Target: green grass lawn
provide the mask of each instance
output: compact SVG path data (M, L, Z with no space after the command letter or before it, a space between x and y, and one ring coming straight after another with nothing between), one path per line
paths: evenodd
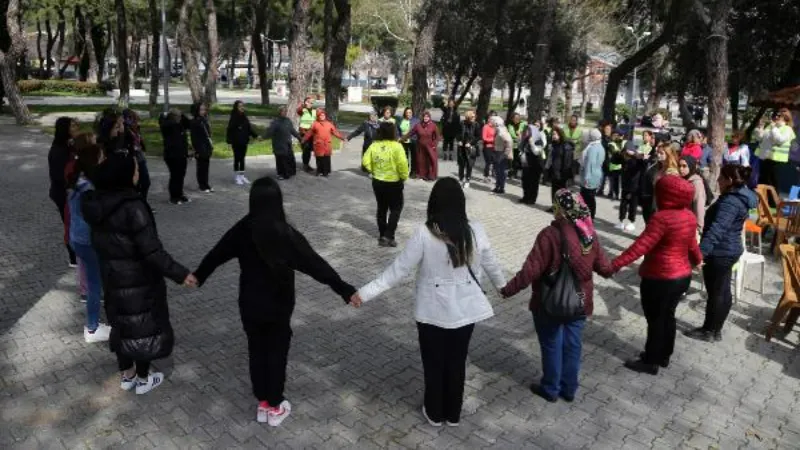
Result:
M22 97L107 97L105 93L97 93L93 94L89 93L81 93L58 91L33 91L29 92L22 93Z

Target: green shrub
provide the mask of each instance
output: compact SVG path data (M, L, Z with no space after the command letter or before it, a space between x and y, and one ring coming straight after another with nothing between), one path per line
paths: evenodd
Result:
M411 107L412 101L412 95L409 93L403 93L398 96L399 105L400 105L404 107Z
M29 94L39 92L61 93L79 95L105 95L109 86L105 83L100 84L67 80L21 80L17 82L21 94Z
M630 107L626 104L625 104L620 103L615 105L615 115L619 117L627 116L630 117L632 116L632 112Z
M392 107L393 111L397 111L399 103L398 97L390 96L372 96L370 99L372 105L376 112L380 113L387 106Z

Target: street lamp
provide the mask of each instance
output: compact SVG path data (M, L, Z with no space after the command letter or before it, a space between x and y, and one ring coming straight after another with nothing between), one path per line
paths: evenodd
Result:
M161 0L161 18L162 26L161 47L161 51L164 71L162 74L163 79L164 103L164 113L169 112L169 83L171 75L171 70L168 52L168 46L166 32L166 19L165 0Z
M626 26L625 30L629 32L633 35L636 40L636 52L638 53L640 46L640 41L645 38L651 35L651 32L645 31L639 37L632 26ZM638 65L634 67L633 82L631 100L631 107L633 110L637 96L637 85ZM633 120L635 120L636 115L636 111L633 111Z

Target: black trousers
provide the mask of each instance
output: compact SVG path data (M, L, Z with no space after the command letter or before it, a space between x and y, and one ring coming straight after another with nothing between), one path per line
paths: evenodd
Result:
M732 269L738 259L732 258L709 257L705 259L705 263L702 270L706 289L708 295L706 307L706 314L703 329L713 332L720 332L729 314L732 304L732 292L731 287L732 273Z
M523 196L522 200L531 203L537 203L539 188L543 171L541 161L538 157L529 163L527 167L522 167L522 180Z
M448 421L452 423L459 423L463 399L466 359L474 324L455 329L446 329L431 325L417 322L417 326L425 381L424 402L426 413L430 419L437 422Z
M522 166L520 156L520 149L517 143L512 151L512 160L510 161L510 165L508 173L508 178L511 179L515 178L520 170L521 168L524 172L524 168Z
M647 337L643 361L650 364L660 364L668 361L673 353L676 331L675 311L684 293L688 290L690 283L690 276L680 279L668 280L642 279L640 289L642 306L647 323Z
M141 157L137 159L139 174L139 178L137 186L137 191L139 192L143 199L147 200L148 195L151 185L151 181L147 161L145 157Z
M621 172L619 171L608 172L609 188L609 197L616 199L619 199L620 195L620 190Z
M65 210L67 202L66 191L62 197L62 195L56 196L51 195L51 199L55 204L58 209L62 222L62 224L65 224L66 217L65 216ZM69 243L65 242L65 244L68 254L70 264L77 264L76 256L74 252Z
M372 185L377 204L377 223L380 236L393 240L395 237L395 233L404 204L404 194L403 196L404 184L402 181L394 182L388 182L377 180L373 180Z
M131 369L135 363L136 369L136 374L138 377L143 379L148 377L150 368L150 361L135 361L132 359L124 356L117 352L117 358L119 371L122 372Z
M317 173L327 177L331 172L331 156L330 155L326 156L316 156L317 169Z
M259 402L266 401L270 406L277 407L284 399L283 395L286 377L286 369L292 334L290 322L262 322L248 321L243 323L248 342L250 378L254 395Z
M622 191L621 201L619 209L619 221L622 222L627 217L631 223L635 222L639 201L638 194L634 192L630 192Z
M200 156L196 158L196 174L198 186L200 190L210 189L211 187L209 183L210 157L202 157Z
M276 169L278 176L287 179L293 177L296 173L296 162L294 154L282 155L276 154L275 157L276 165Z
M473 156L473 149L459 146L457 153L458 172L459 180L462 181L470 181L475 160Z
M444 135L443 142L443 148L442 148L445 158L446 156L451 155L455 148L455 137L445 136Z
M651 196L648 196L639 198L639 203L641 206L642 212L642 216L645 223L648 223L653 214L654 214L655 210L654 198Z
M561 189L567 188L568 180L564 179L560 179L554 176L551 176L551 201L554 205L555 201L555 194Z
M246 143L243 145L233 145L232 147L234 155L234 172L245 172L245 159L248 147Z
M402 144L405 150L406 156L408 160L410 173L411 177L417 177L417 147L415 142L411 141L412 142L404 143Z
M302 153L302 161L304 169L308 168L310 163L311 157L313 150L313 141L309 141L301 143ZM301 131L301 136L305 135Z
M187 158L183 157L178 158L165 158L165 162L168 168L170 175L168 185L170 200L180 200L184 195L183 187L188 163Z
M582 186L580 193L588 207L591 213L592 220L595 218L597 206L596 205L596 189L589 189Z
M484 178L489 178L490 173L494 173L492 170L495 159L494 150L492 147L488 147L484 146L483 150L484 164L484 170L483 174Z

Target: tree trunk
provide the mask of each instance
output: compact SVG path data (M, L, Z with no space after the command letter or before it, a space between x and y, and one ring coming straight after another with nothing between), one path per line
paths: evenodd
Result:
M517 85L517 74L515 73L511 75L508 81L508 96L506 116L505 119L506 123L510 123L511 119L516 108L515 109L517 99L515 97Z
M217 102L217 95L216 91L217 85L217 80L219 76L219 69L218 65L219 59L219 39L217 21L217 15L215 7L214 0L207 0L206 5L208 38L209 42L208 46L209 50L209 61L207 65L208 73L205 84L205 101L209 104L213 104Z
M128 42L126 11L124 0L115 0L115 4L117 27L117 43L116 50L117 66L119 85L119 93L118 105L123 108L127 108L130 100L130 70L128 58L128 53L127 40Z
M553 25L556 21L556 10L558 6L558 0L545 0L541 15L542 19L540 23L536 47L534 53L530 82L530 95L527 106L529 120L536 120L529 118L539 117L544 105L544 95L548 72L547 64L546 63L549 57Z
M58 42L56 46L55 58L55 62L57 69L63 58L63 52L66 30L66 19L64 13L64 8L57 8L58 19L57 32L58 38ZM67 65L66 63L58 72L58 79L63 78L63 74L66 69Z
M732 0L717 0L711 8L709 28L709 33L706 42L706 57L705 61L706 75L709 89L708 96L708 131L709 143L713 149L713 159L711 165L712 179L716 180L718 177L723 155L726 150L725 132L726 108L728 101L728 20L732 6ZM716 182L713 189L717 190Z
M336 122L342 90L342 77L345 67L346 54L351 34L351 7L350 0L325 0L325 25L324 67L325 101L326 109L328 116L332 121Z
M464 84L462 89L460 95L456 92L454 95L455 101L457 106L461 105L461 104L469 93L475 80L477 79L477 72L473 72L470 76L466 83Z
M21 54L25 52L26 46L26 39L18 20L17 21L20 10L19 0L8 0L6 4L6 28L10 44L7 51L0 50L0 74L2 81L5 96L8 100L11 109L17 124L22 125L28 124L32 122L32 117L28 109L23 100L16 82L15 72L14 68L17 60Z
M574 76L570 76L569 82L566 82L564 92L564 110L562 123L567 124L572 114L573 93L574 81Z
M92 33L93 26L90 14L87 13L83 18L85 35L83 36L84 46L84 57L88 62L88 70L86 76L86 81L92 83L99 83L98 64ZM79 11L79 7L76 5L76 15Z
M553 77L552 86L550 95L549 100L548 115L548 119L553 118L558 116L558 102L560 99L564 86L563 77L560 73L556 73Z
M270 6L268 0L260 0L255 4L253 13L255 18L254 28L251 38L252 48L255 54L256 58L257 71L261 96L261 105L270 105L269 91L270 79L268 78L267 65L267 57L264 50L264 42L262 38L262 33L266 35L267 25L267 8Z
M44 69L45 69L44 57L41 46L42 42L42 38L43 34L41 26L41 19L37 19L36 23L37 33L36 42L37 52L37 56L39 60L39 66L38 77L43 78Z
M306 94L309 68L307 58L307 54L310 46L308 32L309 28L311 0L295 0L289 43L289 51L292 62L289 69L288 80L289 94L287 103L288 107L288 117L296 122L297 117L296 108L302 101Z
M740 130L739 115L739 111L740 91L741 87L740 82L740 74L738 70L734 70L729 75L730 108L732 116L732 124L733 130Z
M421 22L414 49L414 55L412 65L412 109L417 113L425 109L425 106L428 95L428 67L432 64L434 45L434 40L440 20L443 15L445 8L444 2L440 0L431 0L427 13Z
M688 0L673 0L671 4L669 13L661 32L657 37L628 58L623 61L609 72L607 80L606 89L603 102L603 118L607 120L614 120L616 103L620 84L634 68L642 64L650 58L664 45L672 40L677 31L677 27L685 8L684 5Z
M693 121L692 115L687 106L686 101L685 95L686 91L685 83L679 83L678 88L676 94L677 100L679 107L679 114L681 118L683 127L688 128L692 125Z
M491 96L495 77L495 73L483 73L481 76L479 93L476 110L476 116L481 120L485 120L488 116L489 109L491 101Z
M161 25L158 7L155 0L148 0L149 13L150 17L150 32L152 36L152 41L150 51L150 89L148 105L149 105L151 116L157 116L156 106L158 102L159 78L160 72L159 68L161 55ZM169 68L165 68L166 73L170 72Z
M106 32L101 25L94 24L90 15L87 13L87 27L90 31L93 49L94 59L90 58L90 74L92 70L91 64L94 60L95 67L94 70L97 75L97 83L103 81L106 58L107 51L110 45L110 38L105 39ZM108 27L108 32L111 33L111 26Z
M194 0L184 0L180 10L177 34L178 36L177 40L180 48L184 65L184 76L191 93L193 103L198 103L203 101L203 85L201 81L197 56L197 45L193 35L190 30L189 26L190 14L194 7ZM170 69L168 66L165 70L165 77L169 73Z
M587 84L587 76L589 72L588 68L586 68L580 78L579 83L579 88L581 95L581 101L579 109L578 116L582 119L586 118L585 117L588 104L589 95Z
M52 77L53 67L53 49L57 40L59 36L57 31L55 35L53 33L51 22L48 16L45 21L45 26L47 35L46 56L46 63L45 72L46 78L50 79Z

